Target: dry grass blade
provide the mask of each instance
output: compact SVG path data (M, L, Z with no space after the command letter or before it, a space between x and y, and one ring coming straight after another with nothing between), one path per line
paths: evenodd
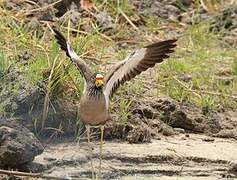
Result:
M129 19L129 17L121 10L123 9L119 8L118 9L121 14L133 28L137 31L140 29Z
M50 99L49 96L51 87L49 86L51 86L49 82L46 90L46 92L44 101L43 112L42 117L41 130L43 130L45 126L45 122L48 114L49 103ZM57 58L55 58L53 64L48 80L50 82L52 78L53 73L54 71Z
M228 0L223 1L225 0L200 0L200 3L203 8L208 12L213 13L217 13L221 11L227 7L229 7L233 5L234 5L234 1Z
M237 100L237 96L225 94L216 92L206 91L202 90L198 90L188 89L188 91L189 91L201 94L206 94L218 96L230 98L236 100Z
M193 92L193 94L199 98L201 98L201 95L193 91L181 81L179 80L175 77L172 78L175 80L183 87L187 90Z

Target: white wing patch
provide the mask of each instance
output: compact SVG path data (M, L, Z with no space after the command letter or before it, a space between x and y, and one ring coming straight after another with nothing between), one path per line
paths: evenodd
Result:
M68 52L74 64L75 63L76 65L76 60L80 58L79 57L75 52L70 45L69 41L68 43L67 41L67 46ZM83 95L86 91L87 87L87 83L85 80L84 82Z
M67 41L67 46L68 52L70 56L74 63L76 63L76 60L80 58L79 57L75 52L70 45L69 41L68 43Z

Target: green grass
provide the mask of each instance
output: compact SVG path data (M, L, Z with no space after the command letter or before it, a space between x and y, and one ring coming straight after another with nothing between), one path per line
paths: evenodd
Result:
M159 68L158 72L157 81L162 87L158 94L166 93L171 97L181 102L189 102L202 107L207 106L213 108L223 107L228 108L237 107L236 99L230 96L236 96L237 88L237 80L235 74L235 63L236 55L233 53L234 49L221 47L220 35L217 35L209 32L209 24L207 23L191 26L189 29L179 41L179 48L175 54L181 58L171 58ZM188 74L193 78L188 82L184 82L177 79L184 74ZM221 77L228 79L228 78L232 79L230 84L225 84ZM222 71L229 71L234 73L232 74L228 74L224 76L220 75Z
M129 118L130 115L131 117L130 106L133 101L134 100L121 99L119 102L119 106L118 106L119 108L117 112L118 112L118 116L121 121L126 122L127 122L127 121Z
M231 108L237 108L237 101L231 96L236 96L237 88L237 71L236 50L232 48L223 47L221 39L222 34L215 34L210 31L210 25L208 21L200 24L190 26L184 33L178 42L178 47L171 58L151 71L152 77L141 76L120 88L113 100L117 105L118 109L112 108L112 110L117 112L123 121L127 120L131 112L130 105L141 95L145 95L147 90L152 96L168 95L180 102L186 102L194 104L201 107L220 108L218 107ZM53 34L46 28L48 37L36 35L30 28L25 26L23 19L16 19L13 14L4 10L5 14L0 12L1 17L0 22L0 71L6 71L11 64L15 67L24 72L29 81L35 86L41 81L45 81L47 86L47 92L50 99L65 98L71 101L78 101L83 90L84 82L78 71L61 50L54 39ZM154 17L143 17L145 27L138 30L138 36L134 35L136 31L125 18L122 12L128 17L132 17L137 15L128 3L128 1L110 1L101 6L102 0L94 0L95 5L101 10L105 10L111 17L117 27L117 31L110 35L106 35L98 24L93 20L90 22L91 30L83 33L79 33L74 37L70 32L70 40L74 49L78 54L82 54L86 62L92 67L93 71L106 72L109 66L107 65L118 60L123 60L129 53L132 48L116 48L118 41L134 40L138 44L132 45L138 47L144 44L148 44L148 40L162 38L166 39L169 38L160 21ZM18 55L25 51L29 51L32 55L26 65L22 64L19 60ZM58 25L58 29L67 37L67 26L68 22L64 22L64 24ZM192 79L186 82L179 78L184 75L189 75ZM221 77L233 79L228 85L221 79ZM78 23L79 26L87 22L82 18ZM151 80L156 82L156 84L146 83ZM0 107L0 113L5 108ZM18 91L16 86L15 88L14 92Z
M146 22L146 27L148 32L153 33L159 33L159 27L160 23L158 19L156 17L152 16L151 17L147 17Z
M4 53L2 52L0 52L0 73L5 73L7 70L9 66L9 62L8 62L6 57Z
M237 57L236 50L231 51L233 52L230 51L227 55L231 55L230 56L234 57L234 59L232 65L232 74L235 76L237 76Z

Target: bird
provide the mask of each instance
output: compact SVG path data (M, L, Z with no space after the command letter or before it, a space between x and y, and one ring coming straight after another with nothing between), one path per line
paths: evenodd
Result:
M101 168L102 150L103 140L104 124L110 119L109 107L109 103L110 99L114 94L119 87L136 76L150 68L154 67L158 63L162 63L165 59L169 58L171 53L173 53L176 46L177 39L170 39L157 42L151 44L135 50L130 53L125 59L116 63L106 75L102 75L101 73L97 72L94 73L86 63L73 49L69 41L64 37L62 33L55 28L53 28L55 38L61 49L66 52L66 54L79 71L85 82L84 85L84 89L82 95L80 99L80 106L79 108L80 118L83 123L85 123L87 132L88 143L90 143L90 130L91 126L95 127L100 127L101 132L100 147L100 157L99 176L101 176ZM92 160L92 148L90 154L92 170L92 180L94 177L94 170Z

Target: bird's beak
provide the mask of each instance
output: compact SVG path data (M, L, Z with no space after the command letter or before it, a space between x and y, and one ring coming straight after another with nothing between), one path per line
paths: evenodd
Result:
M102 87L104 84L103 80L101 79L96 79L95 84L97 88Z

